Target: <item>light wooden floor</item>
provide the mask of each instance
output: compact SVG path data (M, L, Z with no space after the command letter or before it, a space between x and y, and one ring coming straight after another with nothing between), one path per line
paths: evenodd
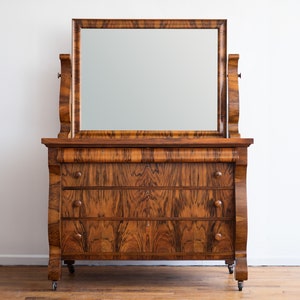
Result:
M300 267L249 267L249 280L245 282L243 292L238 292L237 284L232 275L228 274L227 267L210 267L204 266L186 267L178 266L174 267L140 266L117 266L107 267L99 266L95 267L77 266L75 274L69 275L67 269L63 267L63 278L58 283L58 291L52 291L52 284L47 279L47 267L36 267L23 266L19 267L0 267L0 299L15 299L38 300L53 299L57 300L74 299L87 299L91 300L100 299L140 300L159 299L165 300L174 299L186 300L191 299L217 299L227 300L242 299L269 300L286 299L291 300L300 298Z

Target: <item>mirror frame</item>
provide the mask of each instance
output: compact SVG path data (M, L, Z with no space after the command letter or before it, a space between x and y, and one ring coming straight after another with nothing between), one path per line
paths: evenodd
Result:
M72 84L72 135L75 137L98 137L121 138L158 137L174 138L181 137L227 137L227 41L227 20L223 19L215 20L205 20L195 19L191 20L177 19L73 19L72 22L73 37L72 42ZM81 99L80 98L80 81L81 55L80 51L81 47L81 30L86 28L103 29L179 29L216 29L218 32L218 68L217 89L218 103L217 130L190 130L137 130L108 130L80 130Z

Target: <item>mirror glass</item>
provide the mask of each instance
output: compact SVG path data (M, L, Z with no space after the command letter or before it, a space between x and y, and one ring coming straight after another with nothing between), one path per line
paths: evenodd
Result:
M73 24L73 95L75 117L74 122L75 134L82 132L121 131L156 131L160 132L171 131L189 131L202 132L206 135L225 135L226 102L226 21L222 20L171 21L155 20L147 25L141 21L133 20L90 20L74 19Z
M134 30L122 29L108 29L104 30L84 29L81 34L81 130L88 130L189 130L217 130L217 56L218 52L217 35L217 30L213 29L200 30L180 29L138 29Z

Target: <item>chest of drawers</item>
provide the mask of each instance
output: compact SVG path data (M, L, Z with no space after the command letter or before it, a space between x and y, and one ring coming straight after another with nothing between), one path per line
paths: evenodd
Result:
M231 272L235 263L235 277L241 283L247 279L246 247L247 241L246 171L247 161L247 148L251 140L238 139L200 139L196 142L182 141L171 144L148 143L136 145L129 142L125 144L112 144L97 139L93 143L80 139L44 139L43 143L48 146L50 183L49 204L49 279L56 281L61 278L61 260L66 261L71 271L74 260L225 260Z
M62 253L66 258L76 255L80 260L92 257L98 259L178 259L210 258L217 255L226 256L233 259L233 220L234 214L233 191L233 164L211 163L188 163L184 164L174 163L106 163L102 164L62 164L62 206L61 210L62 224Z

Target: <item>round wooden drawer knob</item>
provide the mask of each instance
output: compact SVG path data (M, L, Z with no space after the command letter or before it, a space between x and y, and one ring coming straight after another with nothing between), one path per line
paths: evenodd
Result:
M214 203L215 207L217 207L217 208L222 206L222 204L223 204L221 200L215 200Z
M79 178L83 175L82 174L80 171L78 171L74 173L74 178L78 179Z
M215 179L216 178L220 178L222 176L222 172L218 171L217 170L214 174Z
M80 200L76 200L73 202L73 206L76 207L81 207L82 206L82 202Z
M78 233L74 234L74 236L77 240L81 240L82 238L82 234Z
M215 236L215 240L219 241L222 240L222 234L221 233L217 233Z

